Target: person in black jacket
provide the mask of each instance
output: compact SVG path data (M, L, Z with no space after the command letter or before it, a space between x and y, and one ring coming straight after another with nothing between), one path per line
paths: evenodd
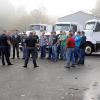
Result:
M8 39L8 34L5 30L4 32L0 37L0 42L1 54L2 58L1 56L2 60L2 64L4 67L5 63L5 58L6 60L8 65L14 65L12 64L11 63L9 57L10 57L9 54L9 48L11 44L9 38Z
M85 32L82 31L82 35L80 45L80 53L79 60L78 64L84 65L85 55L85 51L86 39Z
M33 36L36 40L37 44L39 44L39 36L35 34L37 33L35 32L33 32ZM38 48L36 46L35 51L36 58L38 58Z
M19 58L19 44L21 41L21 39L18 33L18 30L16 30L16 33L12 35L12 39L13 51L13 55L12 59L15 59L15 50L16 48L17 56L18 60Z
M29 38L28 36L25 41L27 51L24 65L24 66L22 67L27 68L27 66L30 56L30 54L32 54L33 64L34 64L34 68L38 67L40 66L37 66L35 53L36 48L35 50L37 42L38 41L34 38L33 33L34 32L30 32Z

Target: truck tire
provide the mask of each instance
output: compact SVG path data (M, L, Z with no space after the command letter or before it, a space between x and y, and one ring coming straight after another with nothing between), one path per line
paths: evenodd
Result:
M86 43L85 52L86 55L88 56L92 54L93 48L92 50L92 45L88 43Z

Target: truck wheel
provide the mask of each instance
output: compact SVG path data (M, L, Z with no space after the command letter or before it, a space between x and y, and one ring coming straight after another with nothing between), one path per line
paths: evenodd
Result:
M87 42L85 49L85 54L88 56L92 54L92 45L88 43Z

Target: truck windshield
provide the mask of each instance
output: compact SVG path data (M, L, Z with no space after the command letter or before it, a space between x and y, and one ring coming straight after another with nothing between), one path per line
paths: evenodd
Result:
M54 31L62 31L60 30L65 31L69 31L70 29L70 24L56 24L54 27Z
M29 30L33 30L36 31L40 30L40 25L30 25L29 28Z
M90 22L86 24L85 29L86 30L93 30L94 26L95 26L95 22Z

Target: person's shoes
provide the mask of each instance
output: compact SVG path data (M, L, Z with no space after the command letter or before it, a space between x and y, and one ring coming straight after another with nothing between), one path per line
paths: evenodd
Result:
M21 58L24 60L26 58Z
M1 64L4 66L5 66L5 64Z
M34 68L40 67L38 66L34 66Z
M71 65L71 67L75 68L75 65Z
M86 64L82 63L80 64L83 66Z
M20 57L16 57L19 59L20 59Z
M66 66L68 65L64 66L66 68L70 69L70 66Z
M21 67L27 68L27 66L25 65Z
M48 60L51 60L49 59L51 58L47 57Z
M14 59L16 58L12 58L10 59Z
M10 63L11 64L7 64L9 65L7 66L14 65Z

